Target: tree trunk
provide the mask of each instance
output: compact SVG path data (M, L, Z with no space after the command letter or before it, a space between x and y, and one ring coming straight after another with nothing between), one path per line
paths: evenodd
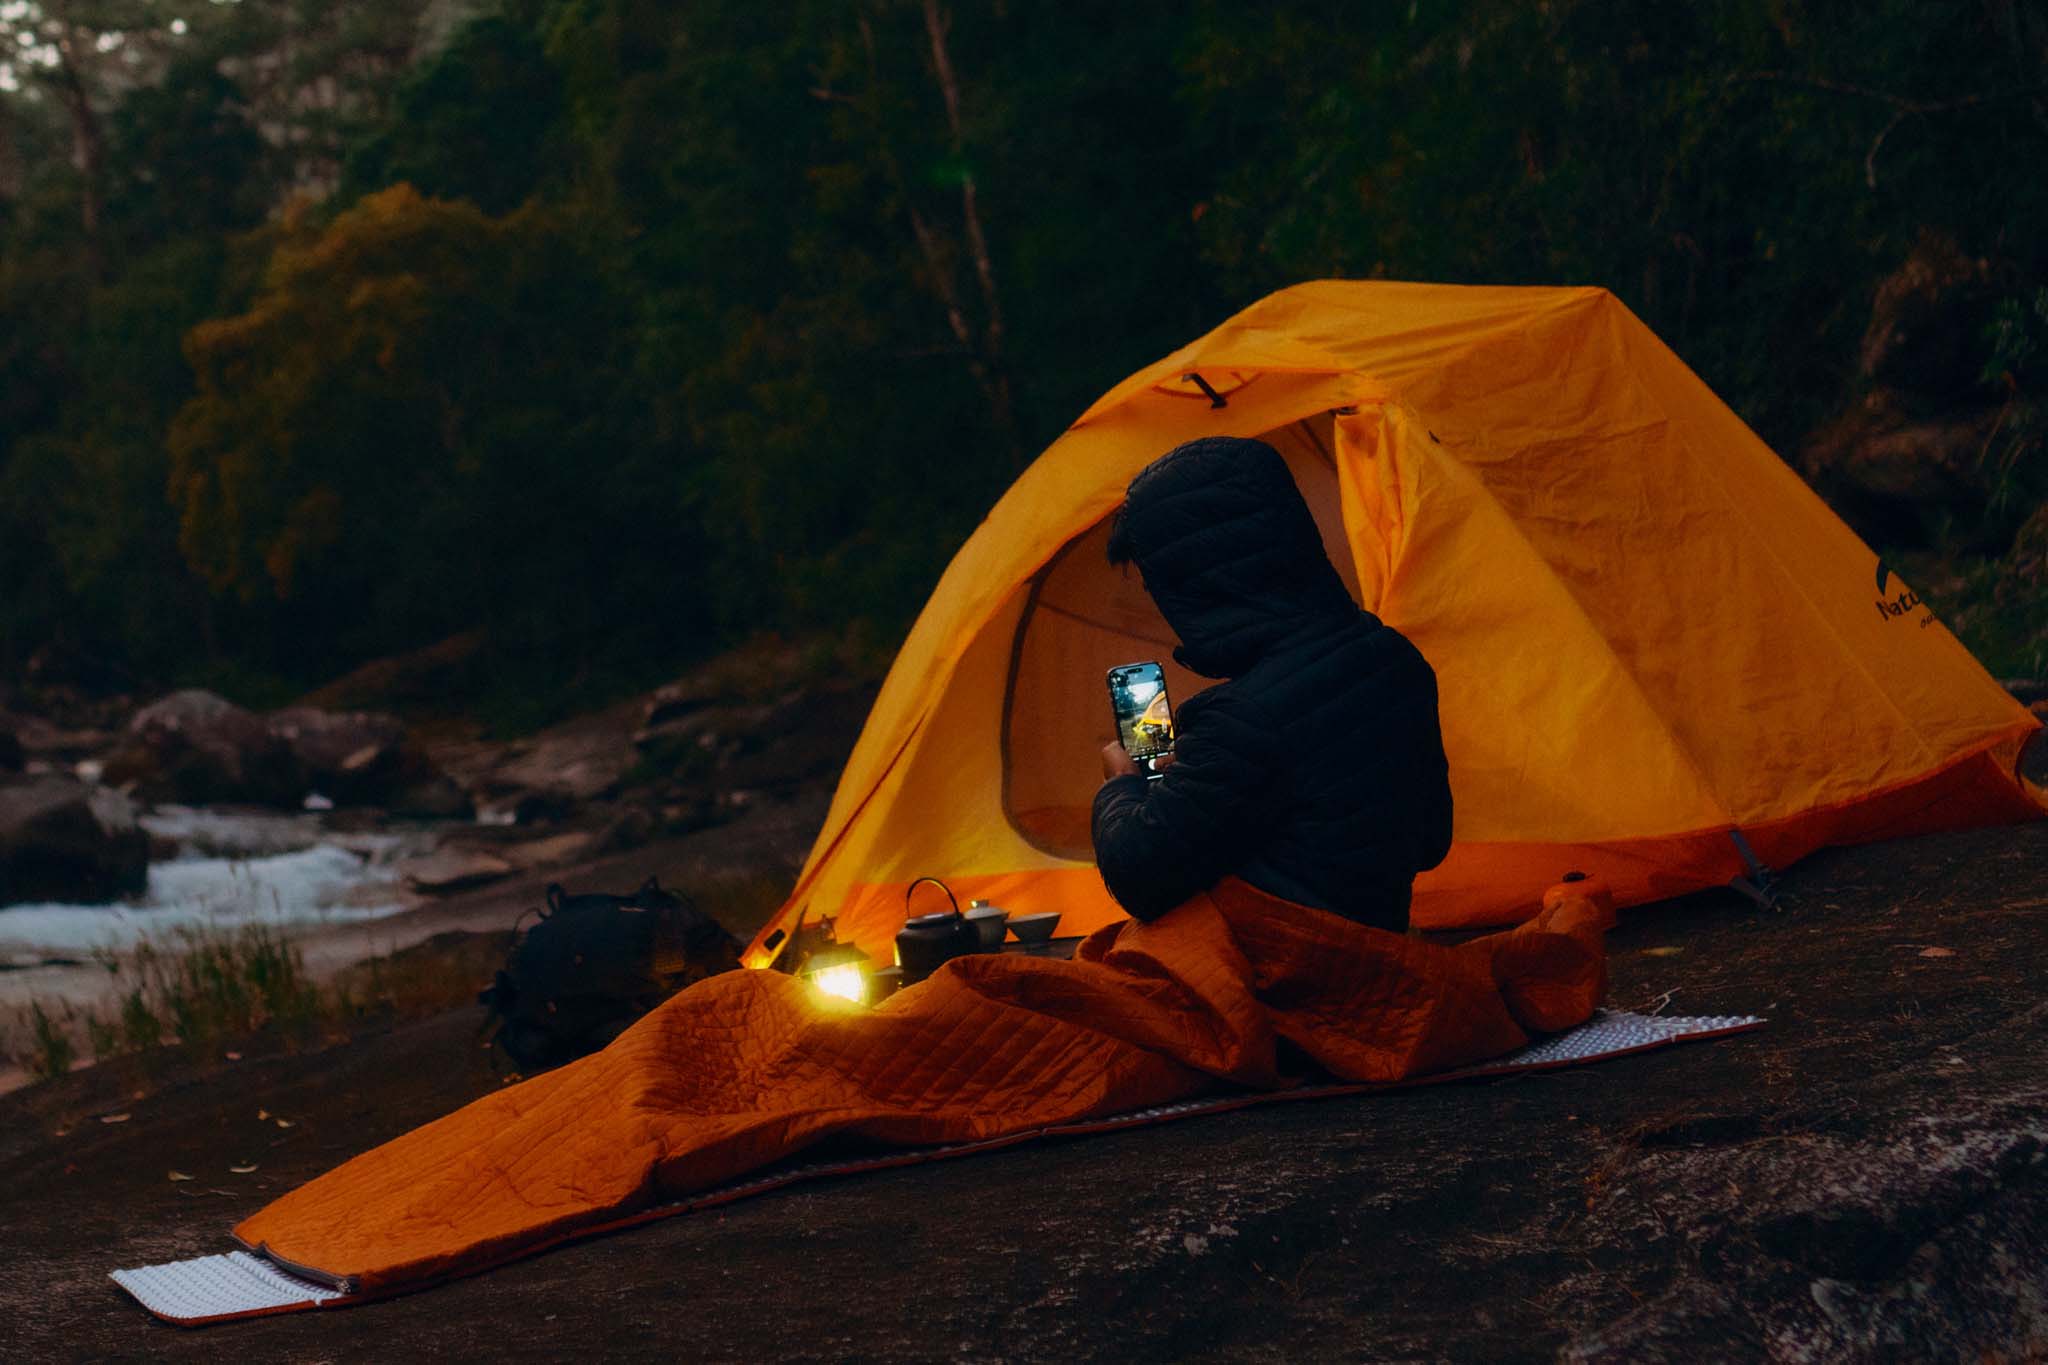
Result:
M57 43L59 58L56 85L72 126L75 163L82 177L81 222L88 268L96 279L101 273L102 258L100 229L103 213L102 184L104 141L99 119L92 106L79 66L76 49L77 31L65 24Z
M20 196L25 180L25 169L21 161L14 116L8 103L0 100L0 201L12 200Z
M962 215L964 230L983 303L984 325L979 351L989 379L985 385L996 424L1013 451L1017 441L1012 394L1003 356L1005 333L992 259L983 227L974 174L965 163L965 144L959 83L950 58L947 36L950 23L936 0L923 0L922 10L934 71L945 103L952 151L961 162Z

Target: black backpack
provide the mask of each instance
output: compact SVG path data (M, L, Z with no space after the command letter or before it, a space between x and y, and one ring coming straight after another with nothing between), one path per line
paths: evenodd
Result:
M558 884L549 884L539 920L518 939L493 984L478 996L497 1027L492 1039L521 1070L534 1071L561 1064L602 1048L636 1020L693 981L737 966L740 944L718 922L686 899L663 890L652 877L632 895L569 894Z

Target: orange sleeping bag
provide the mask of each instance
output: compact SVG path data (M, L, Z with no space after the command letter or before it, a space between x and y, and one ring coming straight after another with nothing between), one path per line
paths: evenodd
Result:
M1282 1040L1340 1080L1388 1082L1492 1058L1588 1018L1605 993L1604 931L1613 921L1604 893L1587 881L1554 887L1541 916L1513 930L1449 947L1360 926L1228 880L1156 922L1115 924L1085 941L1075 961L987 955L962 958L870 1011L830 1000L801 980L768 970L714 976L671 999L597 1054L484 1098L352 1160L277 1200L234 1229L243 1244L366 1294L464 1273L686 1194L720 1185L835 1136L906 1145L980 1140L1170 1102L1223 1086L1284 1087Z

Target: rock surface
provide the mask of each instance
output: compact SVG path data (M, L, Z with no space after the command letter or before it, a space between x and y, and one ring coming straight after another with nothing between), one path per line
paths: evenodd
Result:
M0 782L0 906L36 901L105 902L145 889L150 839L137 823L134 806L120 793L60 776L41 776Z
M432 894L448 894L497 881L518 870L517 865L494 854L478 850L446 848L400 865L400 874L413 889Z
M112 785L132 785L144 799L194 804L243 802L295 809L306 793L306 771L287 740L272 731L264 719L208 691L189 690L172 693L134 713L123 744L107 761L103 778Z
M395 716L378 712L334 712L303 705L273 712L265 722L272 733L289 745L302 770L307 788L340 805L382 806L397 815L428 818L460 818L470 814L469 798L412 739L405 724Z
M605 846L616 847L655 835L683 833L726 818L752 798L790 796L809 785L831 784L856 738L878 688L858 672L822 669L810 650L766 637L645 695L505 743L470 737L442 741L432 756L473 798L481 820L488 824L546 825L578 822L596 806L612 813L592 820L593 827L610 827Z
M220 1251L233 1220L338 1161L495 1087L466 1012L307 1056L252 1060L137 1100L126 1077L85 1072L0 1100L0 1212L21 1255L0 1262L0 1354L23 1359L260 1358L355 1360L521 1354L539 1358L1178 1360L2031 1359L2048 1347L2048 1168L2042 1161L2048 1038L2048 822L1828 852L1789 870L1777 913L1719 894L1627 912L1611 939L1615 1003L1664 1013L1763 1013L1762 1031L1523 1079L1290 1104L812 1184L571 1246L439 1289L345 1312L262 1319L194 1333L155 1323L106 1284L107 1269ZM630 887L640 871L622 864L599 883ZM257 1107L294 1122L288 1132L256 1119Z
M1869 541L1892 546L1919 544L1944 525L1948 534L1985 535L1985 551L2001 551L2013 528L1984 517L1998 469L1985 455L2010 418L2005 395L1985 383L1981 372L1988 356L1984 332L1998 300L2016 289L2014 271L1990 259L1967 256L1946 238L1928 236L1877 290L1859 356L1860 397L1810 436L1799 454L1798 467L1820 494Z
M271 713L266 722L268 730L291 749L310 787L341 804L381 804L406 762L406 729L394 716L371 712L333 712L302 706Z
M374 660L306 695L300 705L335 710L443 710L475 695L482 676L486 639L481 631L469 631L404 654Z

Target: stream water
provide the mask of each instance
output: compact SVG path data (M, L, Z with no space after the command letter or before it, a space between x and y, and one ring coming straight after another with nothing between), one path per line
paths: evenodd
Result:
M328 829L317 816L167 807L141 817L150 834L178 845L175 858L150 865L146 892L130 901L101 905L52 903L15 905L0 911L0 965L20 968L84 958L96 950L126 951L145 938L170 938L180 929L231 930L239 924L260 922L285 929L379 918L407 908L395 862L419 846L420 838L405 831L341 832Z

